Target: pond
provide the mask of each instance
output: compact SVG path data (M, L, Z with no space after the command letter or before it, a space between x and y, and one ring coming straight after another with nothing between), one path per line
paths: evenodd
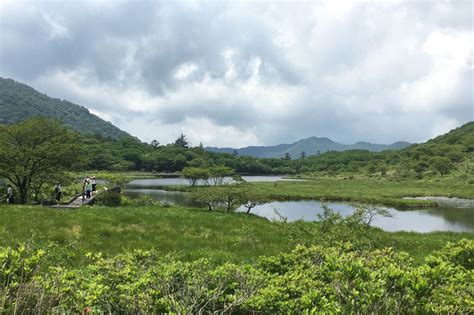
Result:
M151 179L137 179L132 181L127 184L127 186L132 187L146 187L159 186L182 185L189 185L189 180L182 178L155 178ZM297 179L287 179L281 176L242 176L243 179L248 182L272 182L288 180L295 181L302 181ZM228 183L232 182L232 178L228 177L224 177L224 183Z
M463 232L461 231L474 232L474 207L470 207L458 208L450 206L440 206L439 208L407 211L402 211L392 208L383 207L388 210L392 217L378 217L374 220L373 225L381 228L386 231L408 231L423 232L444 231ZM251 213L264 217L270 220L278 220L281 218L276 214L275 209L282 216L286 218L289 222L297 220L313 221L317 220L317 214L322 214L323 210L322 203L315 200L303 200L301 201L295 201L273 202L258 206L251 210ZM190 207L204 207L204 205L191 200L186 193L153 189L125 189L125 194L133 198L143 195L148 195L164 203L180 205ZM349 203L330 202L325 205L345 216L352 214L354 209ZM240 207L236 211L243 212L246 208Z

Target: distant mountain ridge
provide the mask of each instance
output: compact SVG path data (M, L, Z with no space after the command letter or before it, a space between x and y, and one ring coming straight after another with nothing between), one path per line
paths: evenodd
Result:
M410 143L401 141L389 145L381 144L374 144L366 142L358 142L354 144L347 145L335 142L328 138L324 137L310 137L290 144L281 144L273 146L251 146L238 149L228 148L206 147L205 149L212 152L225 153L233 154L235 152L240 155L264 158L277 158L285 156L286 152L290 154L292 158L299 158L302 152L305 152L306 156L321 154L330 151L363 150L378 152L388 150L393 150L404 149L411 145Z
M98 134L104 137L119 139L126 137L132 137L131 135L108 122L89 112L88 108L68 102L68 101L50 97L37 91L29 86L18 82L12 79L0 78L0 124L11 124L19 122L32 117L39 116L53 118L57 119L74 130L84 134Z

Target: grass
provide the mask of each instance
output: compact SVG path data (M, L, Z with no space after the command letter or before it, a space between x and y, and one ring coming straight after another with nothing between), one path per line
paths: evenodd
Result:
M436 201L424 200L402 199L406 197L439 196L474 199L474 184L470 184L465 181L461 181L451 178L438 178L434 180L412 180L398 181L381 178L367 179L352 179L330 178L310 179L303 181L254 182L249 182L253 190L271 200L281 201L288 200L304 200L310 199L334 201L343 201L376 204L391 206L399 209L422 208L432 208L437 206ZM176 191L192 191L198 189L208 189L213 188L208 186L191 187L184 185L172 185L166 186L151 185L147 186L135 186L144 189L160 189Z
M191 260L201 257L211 257L219 261L232 261L251 260L265 254L274 254L291 248L285 242L285 236L278 226L258 217L238 214L210 213L202 210L177 207L122 207L118 208L96 207L83 207L77 210L61 210L31 206L0 206L0 244L7 245L17 242L35 241L45 244L51 241L78 253L95 252L104 252L108 254L117 254L130 249L155 249L163 253L175 253L182 259Z
M165 255L171 253L184 260L194 260L201 257L209 258L219 262L254 262L260 256L266 256L289 251L301 240L290 241L287 228L281 225L253 215L234 213L208 212L204 210L179 207L122 207L118 208L96 207L83 207L76 210L61 210L35 206L0 206L0 245L5 246L21 242L31 242L42 246L54 241L57 246L58 256L64 257L70 264L81 264L84 260L84 254L88 252L102 252L107 255L113 255L133 249L154 249ZM392 246L396 249L410 253L416 261L421 262L424 256L444 246L447 241L456 241L462 238L474 238L474 233L460 233L440 232L423 234L408 232L387 233L375 228L369 231L381 246ZM297 223L315 227L316 223Z
M393 181L381 179L356 179L348 180L323 178L322 179L303 181L283 181L271 183L267 182L250 183L255 190L272 199L279 200L314 199L324 199L334 201L347 201L380 204L401 208L433 207L437 205L432 201L422 200L413 200L401 199L405 197L434 196L441 196L465 198L470 199L474 199L474 185L452 180L426 181Z

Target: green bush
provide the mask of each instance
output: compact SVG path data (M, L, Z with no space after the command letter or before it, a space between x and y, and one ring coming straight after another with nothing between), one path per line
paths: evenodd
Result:
M108 191L97 195L95 201L97 205L112 207L117 207L121 205L122 203L122 197L120 193L112 191Z
M53 258L46 255L47 250L33 249L26 246L0 248L0 313L79 313L83 312L114 313L300 313L308 314L323 313L395 314L406 313L470 313L474 312L472 256L474 245L473 240L463 240L455 244L449 244L441 251L427 258L426 263L416 267L406 253L398 253L389 248L378 250L355 250L349 242L330 247L314 246L299 246L291 252L261 259L256 265L237 265L229 263L217 265L206 259L184 262L154 252L137 250L110 258L105 257L101 254L88 254L89 263L85 267L74 269L68 266L55 266Z

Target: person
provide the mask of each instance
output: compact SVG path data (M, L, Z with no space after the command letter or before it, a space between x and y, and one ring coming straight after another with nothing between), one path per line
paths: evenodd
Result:
M85 187L86 195L86 199L90 199L91 197L92 186L91 181L87 181Z
M92 187L92 194L96 194L96 192L97 188L96 190L97 185L95 176L93 176L91 181Z
M14 203L13 192L12 186L9 184L7 187L7 202L8 204L12 204Z
M89 177L87 176L83 179L82 186L82 201L84 202L86 195L86 186L89 180Z
M61 186L59 182L57 182L54 188L55 193L55 197L58 203L60 202L62 190L61 192Z

